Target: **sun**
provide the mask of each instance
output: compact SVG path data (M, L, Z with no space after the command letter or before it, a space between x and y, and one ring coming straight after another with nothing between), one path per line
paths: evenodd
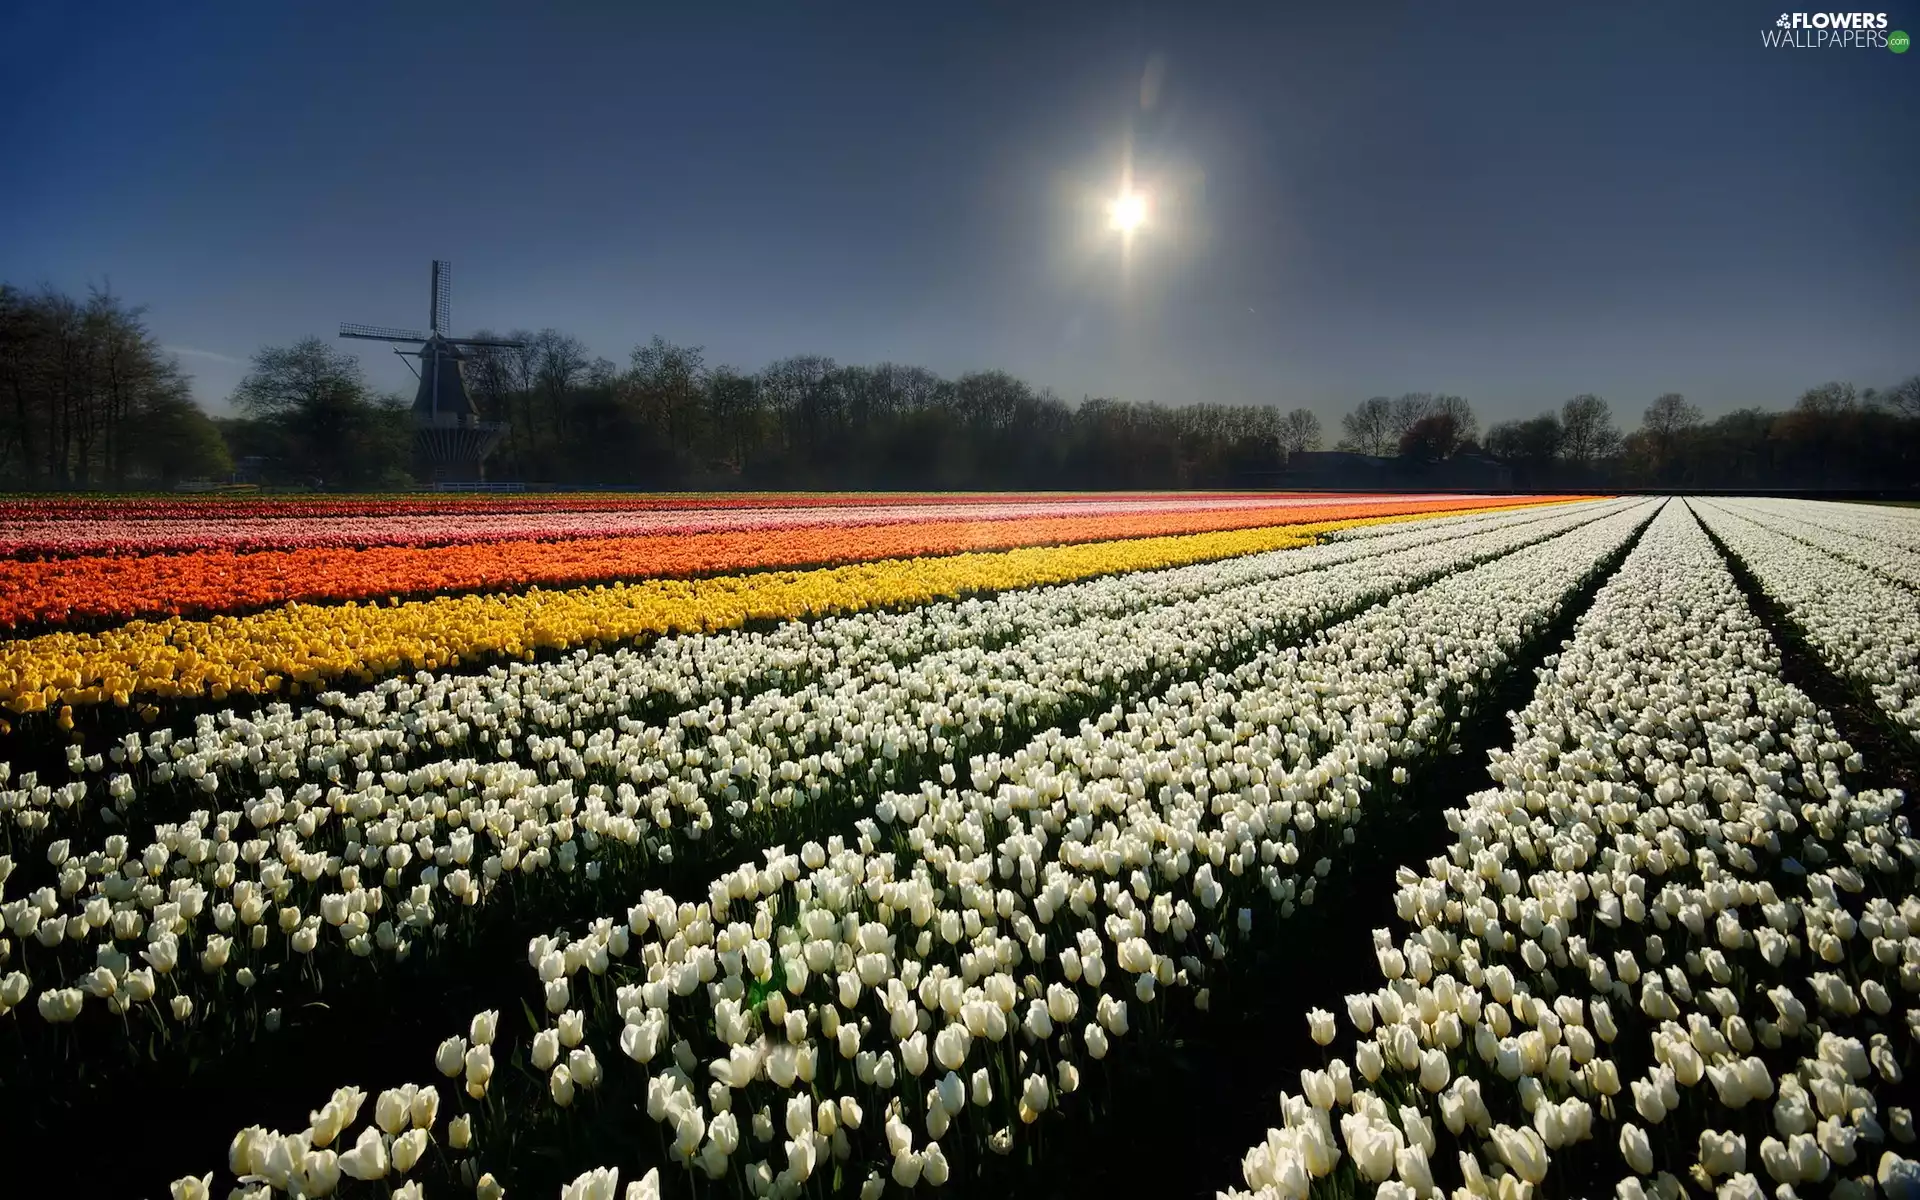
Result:
M1144 195L1133 191L1125 191L1108 203L1108 214L1111 227L1125 234L1131 234L1144 225L1148 212L1148 204Z

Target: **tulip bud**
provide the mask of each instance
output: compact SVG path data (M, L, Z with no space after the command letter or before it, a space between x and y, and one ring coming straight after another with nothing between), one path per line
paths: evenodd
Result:
M1330 1012L1316 1008L1309 1010L1306 1017L1311 1038L1318 1045L1323 1047L1328 1045L1333 1041L1335 1033L1334 1017Z
M444 1040L438 1047L435 1058L435 1065L442 1075L451 1078L459 1076L462 1072L468 1047L465 1038L455 1035Z
M1630 1169L1639 1175L1647 1175L1652 1173L1654 1166L1653 1154L1647 1133L1637 1125L1624 1123L1619 1136L1619 1148Z
M1384 1056L1378 1042L1368 1041L1358 1045L1355 1052L1355 1067L1369 1083L1376 1081L1384 1069Z
M428 1134L426 1130L416 1128L395 1138L391 1149L392 1165L395 1172L403 1174L408 1173L424 1152L428 1144Z
M498 1011L487 1011L476 1014L472 1019L468 1036L469 1041L476 1046L489 1046L496 1035L498 1020Z
M493 1068L493 1059L489 1045L477 1045L468 1050L465 1061L467 1088L469 1096L478 1099L485 1096Z
M544 1071L551 1069L559 1057L560 1048L560 1039L557 1029L544 1029L536 1033L532 1043L531 1060L534 1067L539 1070Z

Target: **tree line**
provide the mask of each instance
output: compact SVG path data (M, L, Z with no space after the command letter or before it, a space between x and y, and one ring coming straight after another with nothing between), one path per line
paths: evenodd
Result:
M656 339L633 350L625 367L589 355L578 338L550 330L506 335L524 347L475 349L463 370L482 420L503 423L510 432L487 466L493 479L668 489L1139 488L1224 486L1278 472L1290 455L1321 445L1320 421L1310 410L1204 404L1174 407L1089 397L1074 405L1001 371L973 372L948 380L924 368L889 364L850 367L820 356L788 357L754 373L706 364L701 350ZM238 416L217 422L238 462L262 462L276 481L388 487L405 474L410 426L406 400L372 394L353 355L315 337L290 347L262 349L232 400Z
M1546 490L1586 488L1839 490L1856 489L1909 489L1920 486L1920 375L1882 390L1834 381L1805 390L1787 412L1748 407L1707 421L1698 406L1679 393L1663 393L1643 410L1638 428L1622 433L1606 400L1585 393L1533 418L1500 422L1487 430L1483 441L1469 402L1457 396L1423 393L1371 398L1343 417L1340 450L1396 458L1415 466L1463 455L1481 455L1506 466L1516 488Z
M223 475L231 469L231 456L218 428L193 400L189 378L146 328L143 311L101 287L78 299L46 288L33 294L0 283L0 485L70 489L123 489L139 483L169 486L183 479Z
M701 349L653 338L620 364L591 354L577 337L553 330L509 333L522 347L476 349L464 373L482 417L509 430L488 464L491 478L553 485L685 488L1140 488L1284 486L1303 453L1325 448L1321 419L1304 406L1199 404L1172 406L1087 396L1076 404L993 369L946 378L922 367L845 365L814 354L781 359L754 373L707 363ZM320 338L259 350L231 399L234 415L210 418L192 402L189 378L147 331L142 311L101 288L81 298L0 286L0 487L73 489L160 486L240 472L269 485L354 489L409 487L410 397L378 394L343 346ZM1441 392L1369 398L1341 417L1336 449L1391 461L1393 472L1353 475L1353 482L1420 479L1422 470L1452 459L1493 466L1516 488L1910 488L1920 485L1920 376L1881 390L1831 382L1808 390L1784 413L1749 407L1710 421L1680 394L1659 396L1624 433L1605 399L1583 393L1534 418L1501 422L1483 430L1469 400Z

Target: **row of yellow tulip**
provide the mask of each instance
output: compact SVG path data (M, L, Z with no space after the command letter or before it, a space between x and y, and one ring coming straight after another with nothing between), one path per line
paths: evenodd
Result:
M367 681L398 670L443 668L500 658L529 658L539 651L613 643L655 634L723 629L758 619L792 619L887 606L906 606L972 594L1066 582L1111 573L1157 569L1304 545L1333 530L1450 515L1439 512L862 563L807 571L772 571L687 580L653 580L552 591L458 595L403 603L291 604L251 615L133 622L102 633L54 633L0 644L0 703L19 714L65 706L299 691L343 681Z

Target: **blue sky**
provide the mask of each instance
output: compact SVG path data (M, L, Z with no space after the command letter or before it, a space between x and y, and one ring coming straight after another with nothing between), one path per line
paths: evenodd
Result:
M217 410L256 348L332 331L340 320L421 325L431 257L453 259L455 328L559 327L617 363L653 334L706 347L708 360L752 369L792 352L923 364L945 373L999 366L1070 397L1305 404L1330 420L1368 394L1441 389L1470 396L1488 420L1533 413L1583 390L1606 396L1627 425L1657 392L1681 389L1712 411L1789 403L1801 388L1833 377L1882 386L1919 370L1920 53L1762 48L1777 11L1748 3L1559 5L1005 4L79 4L27 1L0 14L0 279L78 291L101 281L140 304ZM1127 254L1102 222L1128 150L1156 212ZM404 364L355 344L381 387L408 384ZM1920 7L1891 21L1920 32Z

